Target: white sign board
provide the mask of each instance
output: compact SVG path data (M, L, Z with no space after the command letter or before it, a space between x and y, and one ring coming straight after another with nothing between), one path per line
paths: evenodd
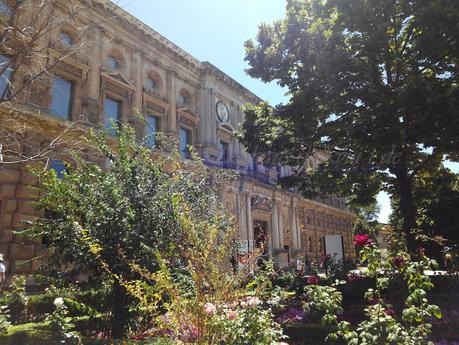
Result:
M341 235L328 235L324 237L325 250L325 254L328 255L328 254L337 261L344 260L344 255L343 240Z

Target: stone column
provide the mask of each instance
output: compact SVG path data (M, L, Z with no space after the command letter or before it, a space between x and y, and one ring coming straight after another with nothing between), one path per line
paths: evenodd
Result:
M93 36L93 40L91 50L91 63L90 70L88 76L88 97L95 100L99 99L100 78L101 64L103 63L102 59L103 43L103 33L101 29L97 28L94 32Z
M299 228L297 225L297 206L296 201L292 201L291 218L291 228L293 240L293 245L294 249L301 249L301 238L299 230Z
M253 228L253 223L251 211L251 197L249 193L247 193L246 196L246 215L247 223L246 221L247 227L247 236L250 245L249 250L253 250L253 241L254 237Z
M283 225L284 225L282 213L282 202L279 202L278 205L278 218L279 224L278 228L279 236L279 248L282 249L284 248L284 230Z
M212 91L210 91L210 104L209 123L206 125L209 126L210 130L211 145L213 145L218 148L217 128L217 124L216 111L215 107L216 101L215 93Z
M241 194L242 193L237 193L236 196L237 206L236 215L238 219L239 233L240 239L246 241L248 240L247 221L246 212L247 210L245 206L245 195Z
M144 80L142 70L143 72L143 57L140 51L135 51L134 56L134 63L135 73L134 71L135 81L134 80L135 86L134 107L138 112L143 113L143 104L142 100L143 88Z
M167 134L174 137L178 137L177 124L177 119L176 96L176 85L175 87L176 72L168 70L167 73L167 78L166 82L167 86L167 96L170 107L168 114Z
M200 117L201 117L200 124L200 130L201 134L200 143L204 146L210 145L211 141L211 111L210 107L211 101L211 91L205 87L200 88L200 110L201 108Z

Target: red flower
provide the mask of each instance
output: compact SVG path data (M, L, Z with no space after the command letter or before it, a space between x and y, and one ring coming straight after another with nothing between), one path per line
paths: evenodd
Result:
M424 256L425 254L425 248L421 247L418 247L416 250L417 254L420 256Z
M319 283L319 279L318 276L316 276L312 275L307 278L307 283L310 285L315 285Z
M394 261L395 266L398 268L400 268L404 266L405 264L405 259L403 257L399 256L397 256Z
M366 234L362 234L360 235L355 235L354 238L354 245L359 248L373 243Z
M324 264L329 263L327 262L331 260L331 255L329 254L325 255L322 255L320 258L320 263L322 264Z

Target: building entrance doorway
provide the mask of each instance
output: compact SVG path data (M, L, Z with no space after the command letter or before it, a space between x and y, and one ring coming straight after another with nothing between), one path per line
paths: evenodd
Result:
M261 255L263 255L267 254L268 248L268 240L267 231L268 225L266 221L256 221L258 220L254 221L254 245L255 249L261 249L262 251Z

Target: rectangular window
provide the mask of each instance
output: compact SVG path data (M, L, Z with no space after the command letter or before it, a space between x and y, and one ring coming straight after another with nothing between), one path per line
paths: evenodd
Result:
M63 177L64 172L66 172L66 168L64 162L61 160L56 159L52 159L50 162L49 168L50 170L54 170L58 179L62 179Z
M52 93L51 110L50 108L51 115L64 119L70 119L71 115L73 86L73 82L69 81L55 75L53 79Z
M0 77L0 99L3 99L8 97L8 93L10 89L10 80L12 72L12 69L9 67L4 70L4 68L10 61L11 60L7 57L2 55L0 55L0 71L4 71L3 72Z
M179 134L179 146L180 154L182 158L189 158L189 154L188 149L187 147L191 145L191 131L181 128L180 127Z
M107 131L109 135L116 135L116 126L119 124L121 115L121 102L107 97L105 100L104 109L104 127Z
M220 142L220 161L225 162L227 162L229 155L229 144L225 142L221 141Z
M154 147L155 145L155 136L159 129L159 120L157 117L148 115L146 118L147 122L146 135L146 145L149 147Z

